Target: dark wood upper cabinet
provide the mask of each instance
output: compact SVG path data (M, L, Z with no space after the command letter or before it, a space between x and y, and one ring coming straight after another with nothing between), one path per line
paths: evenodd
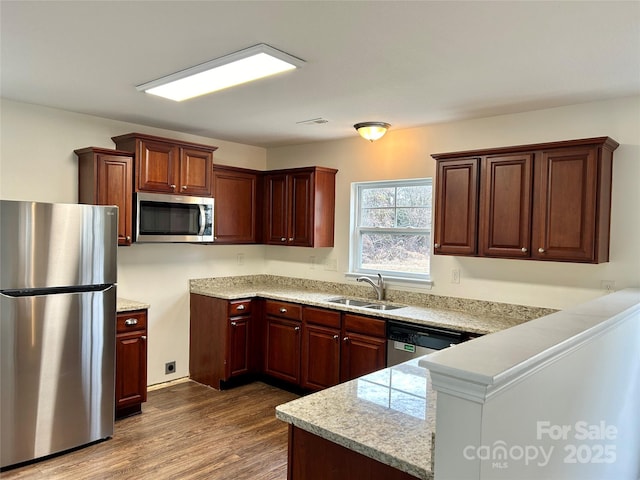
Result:
M495 257L594 263L607 262L609 258L609 240L613 152L619 144L607 136L587 139L433 155L437 162L434 250L435 254L475 255ZM477 236L474 229L475 221L478 225Z
M118 149L135 153L135 191L141 191L210 197L212 193L212 181L213 153L217 147L174 140L137 133L132 133L112 138Z
M609 261L608 245L611 180L611 155L603 159L594 145L567 149L555 149L543 151L536 166L536 178L538 182L534 204L533 257L539 259L585 262ZM599 201L598 189L604 189L606 201ZM603 173L607 183L601 182Z
M118 207L118 245L130 245L132 241L133 219L133 199L132 195L133 185L133 155L128 152L94 147L89 147L82 149L75 150L79 163L79 203L99 205L114 205Z
M264 189L265 203L264 242L268 244L313 247L332 247L334 243L335 199L335 176L338 170L321 167L310 167L306 168L272 171L266 172Z
M257 214L260 182L260 172L232 167L214 165L213 172L213 193L215 201L214 206L214 242L232 244L258 243L261 223L261 216Z
M435 222L434 249L435 253L459 255L472 255L476 253L477 247L477 198L479 158L469 158L457 159L446 162L438 162L436 182Z
M531 248L531 202L533 166L533 154L529 153L524 154L487 156L482 163L481 172L480 199L479 246L479 255L502 257L529 257Z

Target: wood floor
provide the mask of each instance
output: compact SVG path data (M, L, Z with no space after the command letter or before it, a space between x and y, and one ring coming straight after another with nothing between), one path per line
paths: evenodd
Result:
M187 381L149 392L142 414L117 421L112 439L69 453L30 465L0 473L2 479L86 480L91 479L181 480L196 479L221 480L285 480L287 457L287 425L275 418L275 406L294 399L296 395L262 383L256 382L221 392L191 381Z

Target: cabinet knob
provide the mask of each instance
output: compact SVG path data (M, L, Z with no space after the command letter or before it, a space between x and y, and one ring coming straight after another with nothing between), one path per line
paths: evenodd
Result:
M349 337L347 336L346 335L343 339L344 342L348 342L349 341Z
M289 242L292 242L293 241L293 237L290 237L289 240Z
M138 319L134 318L128 318L130 319L126 319L124 323L126 327L127 326L133 326L137 325L138 321Z
M139 337L144 341L148 340L147 339L147 336L146 335L144 336Z
M544 253L545 251L545 249L541 247L538 249L539 254L540 253Z
M236 310L241 311L245 310L245 306L241 304L242 305L238 305L236 308Z
M131 241L131 236L126 236L126 241Z
M295 328L294 326L294 330L297 332L301 331L300 330L300 326L296 326Z
M237 326L237 322L233 321L231 323L232 328L233 327Z
M283 314L287 313L287 309L283 307L279 309L279 312Z
M524 254L525 253L528 251L526 247L522 247L521 250Z
M285 243L286 239L285 237L281 237L281 239L280 239L283 243L284 241Z
M176 185L175 184L171 184L170 187L173 189L171 190L175 190L176 189Z
M440 248L440 244L439 243L435 243L434 245L434 249L435 247L436 249Z
M182 187L181 185L181 190L183 191L187 189L187 186L183 185Z
M339 334L338 336L337 334L333 336L334 341L335 340L338 340L339 338Z

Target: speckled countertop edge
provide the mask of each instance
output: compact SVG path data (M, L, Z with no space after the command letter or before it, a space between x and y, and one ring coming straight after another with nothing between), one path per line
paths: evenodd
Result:
M359 379L353 380L287 403L276 407L276 417L283 421L342 446L419 478L427 480L433 479L432 461L433 457L435 426L435 393L431 387L428 371L424 370L427 380L427 411L424 420L414 418L400 412L358 399L355 394ZM380 373L390 371L389 367Z
M456 330L479 334L487 334L506 329L525 322L528 318L494 315L483 312L470 312L412 305L403 302L404 307L396 310L380 311L332 303L328 300L341 296L363 298L367 293L358 296L359 291L347 284L341 289L342 284L330 284L327 289L317 290L318 284L322 287L324 282L313 282L310 288L301 281L300 286L294 282L282 285L277 282L261 281L260 277L256 276L257 281L252 281L255 277L226 277L210 279L195 279L190 281L190 292L229 300L256 297L291 302L394 320L398 320L426 326L450 328ZM390 303L399 304L397 292L393 292L394 295L389 295ZM539 309L542 316L555 310ZM416 295L410 295L407 299L411 300Z
M149 309L151 305L133 300L126 299L118 297L117 302L116 310L118 313L130 311L141 310Z

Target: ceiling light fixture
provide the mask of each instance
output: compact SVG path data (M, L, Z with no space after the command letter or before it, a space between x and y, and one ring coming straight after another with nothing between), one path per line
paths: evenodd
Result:
M372 142L381 138L391 126L390 124L383 122L362 122L354 125L354 127L363 138Z
M304 61L264 44L259 44L254 46L169 75L153 81L137 86L137 90L177 101L184 100L255 80L301 67Z

